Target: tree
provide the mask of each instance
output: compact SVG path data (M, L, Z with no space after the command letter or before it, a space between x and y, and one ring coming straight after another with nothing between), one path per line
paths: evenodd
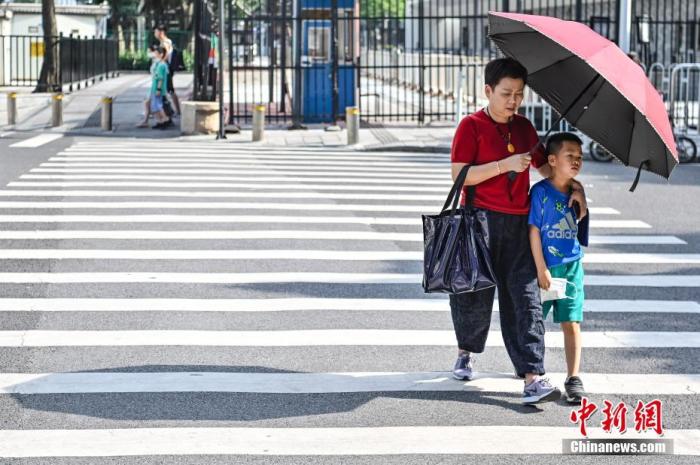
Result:
M116 36L120 44L126 44L124 34L124 30L133 30L136 25L136 20L139 10L139 0L109 0L110 12L109 25L113 35ZM133 34L129 38L129 43L126 47L133 50L134 46L141 47L143 44L135 44Z
M39 78L35 92L46 92L58 90L60 87L58 80L58 73L59 59L57 37L58 33L57 30L54 0L42 0L42 20L44 44L43 62Z

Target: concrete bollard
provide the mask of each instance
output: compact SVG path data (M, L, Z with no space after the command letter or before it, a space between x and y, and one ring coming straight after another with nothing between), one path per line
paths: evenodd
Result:
M63 125L63 97L64 97L62 93L54 93L52 96L52 118L51 127L57 127Z
M113 114L112 110L113 106L113 97L107 96L102 98L101 119L101 126L102 130L107 131L112 131L113 119Z
M359 143L359 135L360 117L360 113L359 108L355 107L346 107L346 119L347 141L347 145L353 145Z
M253 120L253 133L252 140L255 142L263 140L264 133L265 119L265 105L257 105L254 107Z
M7 125L17 125L17 92L9 92L7 95Z

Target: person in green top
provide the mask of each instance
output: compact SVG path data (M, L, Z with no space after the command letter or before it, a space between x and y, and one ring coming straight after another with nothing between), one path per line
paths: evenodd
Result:
M149 128L149 120L151 116L151 89L149 86L144 103L144 118L142 122L136 126L138 128ZM149 73L152 80L159 60L155 59L155 53L158 45L153 44L149 46L148 55L151 60L150 70Z
M158 123L152 128L157 129L165 129L173 124L170 118L167 117L163 107L163 100L164 96L167 92L167 87L168 66L166 61L167 53L164 47L158 47L155 51L156 65L153 73L151 89L151 111Z

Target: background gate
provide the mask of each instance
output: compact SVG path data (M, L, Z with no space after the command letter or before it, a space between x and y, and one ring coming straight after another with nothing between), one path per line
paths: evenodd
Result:
M499 53L487 38L487 11L506 11L548 15L584 23L611 40L617 41L620 30L620 0L249 0L228 3L226 33L228 46L228 98L230 123L250 124L254 104L265 103L269 122L283 124L332 123L343 118L346 106L358 105L364 122L411 122L421 124L454 119L458 110L457 93L463 96L461 111L470 112L482 105L483 65ZM700 42L699 2L691 0L630 0L632 5L630 49L638 52L647 69L655 63L668 67L675 62L696 61Z

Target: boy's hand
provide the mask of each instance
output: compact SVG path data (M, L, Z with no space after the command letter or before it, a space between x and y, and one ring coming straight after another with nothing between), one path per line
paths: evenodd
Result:
M579 214L577 219L580 221L582 218L586 216L588 210L586 197L584 192L583 187L579 182L574 180L572 187L572 193L570 197L568 207L572 208L574 203L577 203L579 207Z
M527 153L515 154L501 161L500 164L502 171L509 172L513 171L519 173L524 171L528 169L530 165L532 158L531 154L529 152Z
M538 283L540 287L545 290L549 289L551 285L552 277L549 269L546 268L542 270L538 270Z

